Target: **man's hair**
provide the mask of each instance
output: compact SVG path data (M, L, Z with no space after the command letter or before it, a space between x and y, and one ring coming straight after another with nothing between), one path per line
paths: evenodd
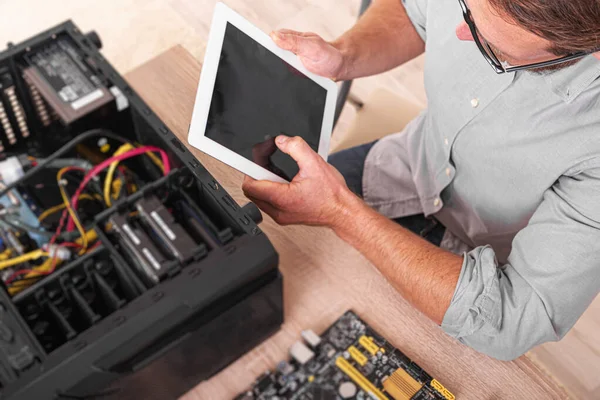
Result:
M566 55L582 51L592 51L600 48L600 0L489 0L492 7L515 22L520 26L545 39L552 43L550 51L559 56Z

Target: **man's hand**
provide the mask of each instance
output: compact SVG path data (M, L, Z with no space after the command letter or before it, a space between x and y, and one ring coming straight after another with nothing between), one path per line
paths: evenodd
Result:
M285 50L291 51L296 54L307 69L315 74L336 80L343 79L347 72L347 63L342 52L332 44L327 42L315 33L304 33L283 29L271 33L271 37L278 46Z
M462 257L452 254L433 245L373 210L348 189L341 174L313 151L303 139L278 136L275 141L278 148L299 162L300 171L289 185L267 181L257 181L247 177L243 185L244 194L279 224L304 224L330 227L342 239L354 247L373 263L402 295L435 322L441 324L452 298L459 276L463 261Z
M343 222L351 207L358 199L348 188L342 175L313 151L305 141L299 137L291 138L283 135L276 138L275 143L281 151L291 156L299 164L299 172L289 185L267 181L257 181L246 176L243 187L245 195L278 223L283 225L298 224L325 226L335 228Z
M397 0L379 0L373 2L355 26L333 42L327 42L314 33L304 33L288 30L281 30L271 33L271 37L279 47L294 52L308 70L318 75L340 81L378 74L396 67L416 57L424 52L425 45L408 16L406 10L401 1Z

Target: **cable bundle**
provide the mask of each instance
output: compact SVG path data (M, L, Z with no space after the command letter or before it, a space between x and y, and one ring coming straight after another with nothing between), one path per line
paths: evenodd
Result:
M59 168L56 177L62 203L43 211L37 219L41 222L56 213L62 211L57 227L53 234L31 227L25 227L29 231L39 231L51 237L44 247L16 257L1 256L7 252L0 254L0 271L25 263L43 261L34 267L19 269L3 279L9 287L9 293L14 294L29 286L40 278L53 273L61 261L66 261L74 253L80 256L93 250L100 244L93 229L86 230L85 224L81 221L78 211L80 200L96 201L110 208L114 199L118 199L125 184L125 168L120 165L123 161L139 156L147 156L166 176L171 170L169 159L165 151L155 146L137 146L118 135L102 129L96 129L82 133L45 159L29 159L33 167L19 178L8 184L0 186L0 198L10 194L12 190L40 172L49 168ZM85 159L59 159L85 141L98 136L104 137L123 143L110 157L93 166ZM65 176L75 174L84 175L73 195L69 197L67 190L69 179ZM90 187L92 181L96 184L99 176L106 171L103 184L100 188L102 193L85 193ZM3 222L20 228L16 223L5 218ZM136 185L131 185L133 192Z

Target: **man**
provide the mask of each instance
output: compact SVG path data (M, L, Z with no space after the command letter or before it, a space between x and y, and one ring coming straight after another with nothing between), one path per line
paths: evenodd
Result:
M600 290L600 48L600 0L376 0L355 27L330 44L315 34L282 30L271 35L278 45L296 53L309 70L340 81L384 72L426 52L425 79L429 108L400 133L364 146L332 155L331 161L344 175L318 157L300 138L277 137L277 146L298 161L300 172L289 185L247 179L244 184L245 194L279 223L327 226L366 256L408 301L457 339L479 351L504 360L514 359L538 344L563 338Z

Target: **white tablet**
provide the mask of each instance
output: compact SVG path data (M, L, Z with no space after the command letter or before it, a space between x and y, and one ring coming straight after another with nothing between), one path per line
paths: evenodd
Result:
M281 134L301 137L326 161L332 131L337 92L337 85L332 81L309 72L295 55L276 46L269 36L222 3L217 3L214 15L194 108L188 139L191 145L254 178L283 182L290 181L298 171L298 166L290 157L277 149L274 143L275 137Z

